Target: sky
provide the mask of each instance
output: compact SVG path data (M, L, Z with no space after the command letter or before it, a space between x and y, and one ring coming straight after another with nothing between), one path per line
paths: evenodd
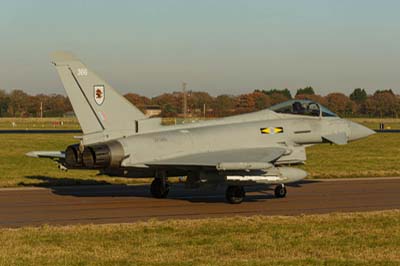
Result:
M293 92L298 88L312 85L322 96L331 92L343 92L348 94L356 87L366 88L368 92L390 88L400 94L400 1L392 0L291 0L272 1L268 0L144 0L140 1L78 0L61 1L55 0L2 0L0 12L0 88L5 90L22 89L32 94L45 93L65 93L54 67L50 63L49 53L59 50L71 51L121 93L131 92L149 96L180 90L182 82L187 82L188 89L206 91L213 95L247 93L255 89L288 88Z

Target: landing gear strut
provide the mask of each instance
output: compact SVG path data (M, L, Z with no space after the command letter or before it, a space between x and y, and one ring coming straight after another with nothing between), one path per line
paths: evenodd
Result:
M165 177L158 178L156 177L151 184L150 191L153 197L158 198L166 198L168 194L169 190L169 185L166 178Z
M284 198L286 196L287 192L286 188L284 184L281 184L277 185L274 191L275 197L278 198Z
M245 196L245 191L243 187L241 186L228 186L226 190L226 199L229 203L234 204L240 204L243 200Z

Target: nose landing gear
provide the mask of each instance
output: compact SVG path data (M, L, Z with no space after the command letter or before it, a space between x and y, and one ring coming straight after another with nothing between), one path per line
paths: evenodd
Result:
M286 196L287 192L286 188L284 184L280 184L277 186L276 187L274 191L274 194L276 198L284 198Z

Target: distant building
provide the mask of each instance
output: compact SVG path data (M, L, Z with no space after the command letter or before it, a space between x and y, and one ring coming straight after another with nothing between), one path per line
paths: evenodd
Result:
M160 106L158 105L147 105L149 106L145 106L145 115L148 117L158 116L160 115L162 111Z

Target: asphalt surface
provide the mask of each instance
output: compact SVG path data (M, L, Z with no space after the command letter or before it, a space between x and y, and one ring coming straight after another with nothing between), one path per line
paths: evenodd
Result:
M248 187L246 201L239 205L231 205L225 202L223 189L210 191L200 190L185 190L181 184L176 185L172 188L168 199L155 199L150 196L148 186L129 186L119 185L60 187L46 188L22 188L0 189L0 227L9 227L32 226L46 224L61 225L72 224L132 222L151 219L176 219L233 216L266 215L291 215L380 210L395 209L400 209L400 178L377 179L309 181L289 186L287 198L277 199L273 197L273 190L262 187Z

